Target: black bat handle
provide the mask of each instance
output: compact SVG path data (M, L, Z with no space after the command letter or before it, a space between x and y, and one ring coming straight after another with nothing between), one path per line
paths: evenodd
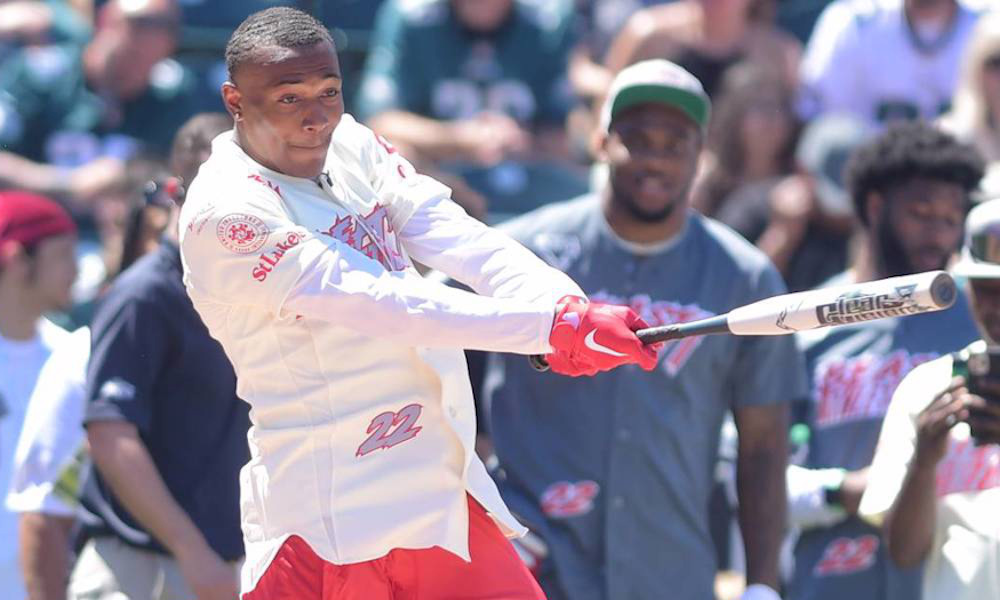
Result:
M727 315L723 314L708 318L690 322L643 329L636 332L637 337L645 344L649 344L668 341L690 337L710 334L729 333Z

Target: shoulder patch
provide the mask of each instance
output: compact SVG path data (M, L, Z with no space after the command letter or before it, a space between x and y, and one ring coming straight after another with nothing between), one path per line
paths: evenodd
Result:
M258 217L243 213L233 213L220 219L216 228L217 239L224 247L237 254L247 254L254 253L262 247L268 238L270 231L266 224Z

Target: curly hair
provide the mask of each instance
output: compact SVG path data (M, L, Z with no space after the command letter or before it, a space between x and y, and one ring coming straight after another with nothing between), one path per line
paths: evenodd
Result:
M845 172L846 184L854 203L856 213L863 224L868 225L866 210L868 195L873 192L885 193L892 188L916 178L925 178L957 184L969 194L977 188L985 170L985 162L973 146L960 142L951 135L924 121L909 121L892 125L883 133L857 149L849 159Z
M225 61L230 78L240 66L257 58L263 48L299 48L325 42L334 43L328 29L314 17L300 10L284 6L266 9L252 14L243 21L232 34L225 48Z

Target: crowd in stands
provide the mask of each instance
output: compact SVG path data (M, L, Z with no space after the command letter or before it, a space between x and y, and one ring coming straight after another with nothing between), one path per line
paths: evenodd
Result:
M634 308L653 325L717 314L767 295L947 267L973 235L1000 235L996 208L973 234L964 229L966 213L1000 198L1000 2L979 0L0 0L0 499L0 599L237 598L240 557L238 469L246 460L247 409L235 396L235 375L183 295L176 237L177 207L218 133L231 127L219 90L227 75L223 49L230 34L250 13L276 5L297 6L328 26L337 45L347 112L392 144L416 169L445 183L466 213L506 231L593 293ZM754 578L793 600L871 599L1000 597L1000 509L962 521L958 502L946 506L975 539L953 552L982 567L942 575L940 530L925 574L916 559L891 544L907 543L891 510L896 493L918 494L905 469L910 454L957 467L915 442L925 406L890 409L893 392L911 369L983 337L965 297L946 317L759 344L737 340L668 347L656 381L635 382L630 372L562 383L532 372L523 357L470 355L484 458L489 457L506 500L533 532L516 546L551 599L653 599L654 580L665 588L656 598L703 598L702 574L720 599L738 598ZM630 66L664 58L696 77L710 103L697 152L674 148L679 165L691 159L690 219L639 244L617 237L596 204L577 199L602 195L617 178L604 107L615 76ZM1000 444L961 448L983 470L975 485L940 492L1000 495ZM747 259L737 269L708 251L698 234ZM590 465L573 481L546 480L559 463ZM128 510L145 494L171 521ZM886 412L897 416L887 440L900 450L876 449ZM868 496L869 467L893 476ZM766 517L775 490L789 506ZM763 533L777 527L784 537L783 550ZM974 290L980 309L995 290ZM608 404L585 415L576 412L596 400ZM699 258L665 258L680 247ZM963 584L983 595L958 596Z

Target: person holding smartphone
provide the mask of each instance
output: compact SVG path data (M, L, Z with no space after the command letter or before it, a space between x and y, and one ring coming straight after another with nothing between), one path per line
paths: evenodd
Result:
M883 527L891 559L902 568L924 563L923 600L1000 598L1000 521L996 507L1000 504L1000 304L1000 200L992 200L975 207L968 216L962 257L952 271L968 280L971 308L983 337L965 349L916 367L899 385L888 410L859 511L863 517Z

